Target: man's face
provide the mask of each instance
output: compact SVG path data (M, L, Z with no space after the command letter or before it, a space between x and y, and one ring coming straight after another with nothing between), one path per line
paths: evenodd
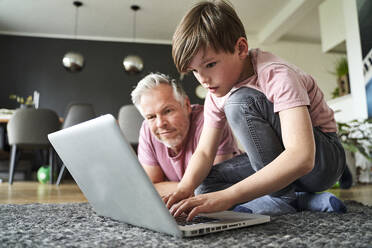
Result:
M185 98L185 103L183 107L174 97L172 87L166 84L160 84L156 88L146 91L141 97L141 105L142 112L149 126L151 131L156 138L177 153L179 152L187 136L188 130L189 130L191 109L189 100Z

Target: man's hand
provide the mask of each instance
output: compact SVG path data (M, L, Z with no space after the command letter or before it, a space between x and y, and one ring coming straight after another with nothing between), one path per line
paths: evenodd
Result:
M222 211L226 210L232 207L234 204L232 200L226 190L214 192L211 193L194 196L180 201L171 206L170 211L173 216L178 216L184 213L188 214L187 221L191 220L200 213L208 213Z
M162 181L164 182L155 183L154 185L160 196L163 198L168 195L176 191L177 189L178 182L170 181Z

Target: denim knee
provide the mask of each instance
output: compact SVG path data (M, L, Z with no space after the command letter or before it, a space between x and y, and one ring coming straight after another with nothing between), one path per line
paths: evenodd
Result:
M271 120L273 115L275 115L273 109L273 105L262 92L259 91L252 88L244 87L237 90L230 95L226 102L225 107L225 112L228 117L229 115L229 122L233 122L240 121L241 116L254 116L265 119L269 121Z
M246 100L253 102L254 100L255 99L264 97L265 98L267 97L261 92L255 89L248 87L243 87L233 92L229 97L227 101L227 105L229 103L245 103L248 101Z

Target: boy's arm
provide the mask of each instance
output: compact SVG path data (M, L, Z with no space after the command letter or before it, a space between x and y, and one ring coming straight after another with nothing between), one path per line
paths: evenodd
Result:
M229 188L230 193L234 194L236 203L240 203L245 201L249 201L261 196L275 192L285 187L294 181L310 172L313 169L315 160L315 144L310 116L306 106L297 107L279 112L282 134L282 138L285 150L275 159L263 168L251 176Z
M236 204L250 201L261 196L275 192L285 187L302 176L308 173L313 169L315 156L315 144L313 134L313 130L308 110L306 106L302 106L280 112L280 117L283 142L285 149L276 159L254 174L234 185L224 190L195 196L177 203L172 207L172 214L176 216L184 212L188 213L189 220L201 213L222 211L228 209Z
M230 154L226 154L216 155L216 156L214 160L213 165L217 164L229 159L234 157L234 154L232 153L228 153Z
M156 166L142 165L145 171L155 187L161 197L168 195L176 191L178 183L179 182L171 181L166 181L166 179L163 171L160 166Z
M214 162L223 129L221 129L210 127L206 127L204 123L203 128L198 145L188 164L187 168L183 177L178 185L176 192L164 198L167 206L169 208L175 203L188 197L192 196L194 191L196 187L200 185L202 181L206 178Z
M225 123L225 127L221 128L224 130L221 130L222 132L218 148L217 149L217 155L216 155L213 163L214 165L222 162L229 159L233 158L235 154L236 155L239 154L239 149L235 138L228 124L229 123Z

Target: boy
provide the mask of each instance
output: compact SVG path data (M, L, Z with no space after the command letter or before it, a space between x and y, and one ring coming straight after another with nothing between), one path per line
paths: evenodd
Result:
M340 178L346 166L344 151L336 135L337 130L333 112L327 105L322 93L311 76L271 54L257 49L248 51L248 45L243 25L232 7L224 1L200 2L187 13L176 30L173 39L173 58L179 72L192 72L197 79L208 91L205 103L204 125L199 143L176 192L165 197L164 200L173 215L177 216L184 212L188 213L189 220L199 213L220 211L238 207L244 208L249 212L259 213L261 209L268 205L275 206L275 200L286 202L290 206L297 207L296 191L315 192L326 190ZM227 187L215 192L208 184L213 185L214 167L211 172L213 159L216 153L216 148L221 136L221 128L227 121L247 153L246 161L239 161L238 169L229 171L230 178L235 176L237 180L226 183ZM345 211L343 204L331 194L326 194L326 203L336 211ZM191 197L194 190L204 181L199 193L207 193ZM205 179L209 173L213 175Z

